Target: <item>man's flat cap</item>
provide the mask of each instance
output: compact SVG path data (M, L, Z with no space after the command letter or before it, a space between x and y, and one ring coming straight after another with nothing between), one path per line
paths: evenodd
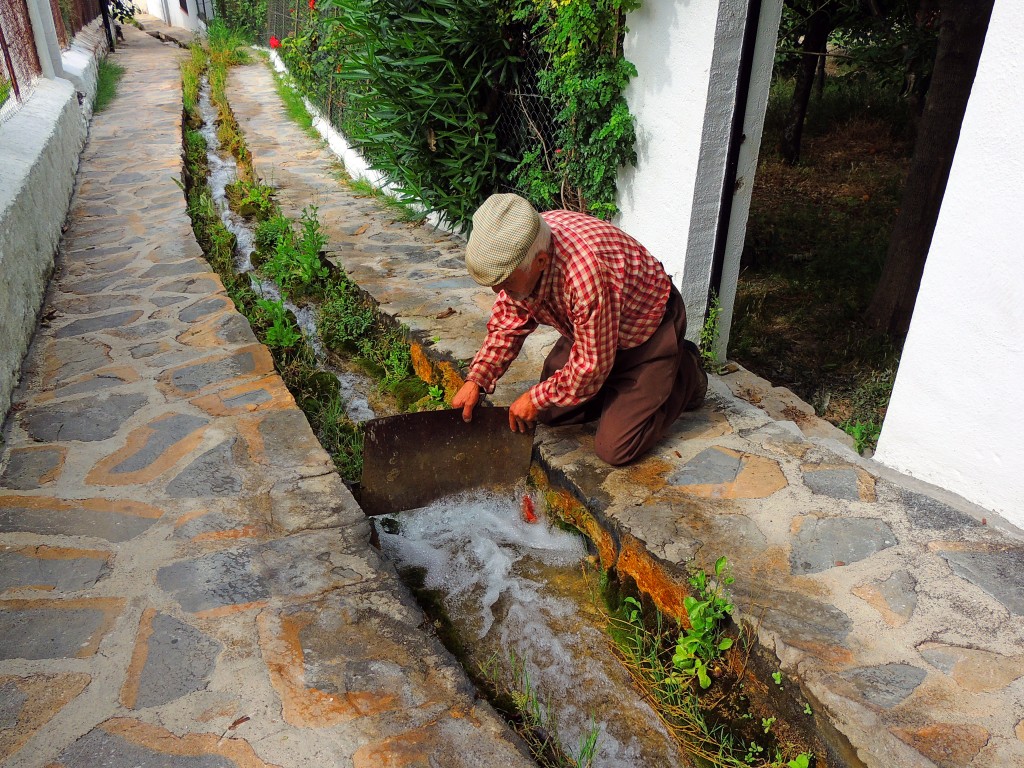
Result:
M540 215L527 200L516 194L496 194L491 196L477 209L472 218L473 226L466 250L466 264L470 275L479 285L494 286L508 278L522 263L539 230L540 224Z

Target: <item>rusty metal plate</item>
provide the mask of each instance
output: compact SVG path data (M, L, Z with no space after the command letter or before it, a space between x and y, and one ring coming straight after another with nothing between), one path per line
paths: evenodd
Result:
M452 494L481 487L494 487L513 484L528 476L532 453L533 430L526 434L510 431L507 408L477 407L469 424L463 421L460 409L413 413L370 420L364 424L365 443L359 502L367 515L385 514L424 506L437 499Z

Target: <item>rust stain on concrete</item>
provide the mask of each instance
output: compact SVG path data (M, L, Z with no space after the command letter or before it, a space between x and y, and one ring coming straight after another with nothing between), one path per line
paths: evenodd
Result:
M281 378L275 374L239 384L217 392L192 399L191 403L210 415L218 417L244 414L256 411L281 410L296 407L294 399ZM253 401L252 396L261 392L265 393L266 399L259 402ZM238 404L230 404L235 400Z
M120 699L123 706L129 709L134 709L137 698L141 675L148 657L149 640L153 631L152 623L156 613L155 608L147 608L141 618L135 646L127 672L125 682L121 690Z
M158 457L144 468L132 472L114 473L114 469L144 448L152 436L158 432L146 424L131 432L124 447L98 462L86 475L85 482L90 485L117 486L148 483L175 466L179 461L198 447L206 431L206 427L200 427L190 434L172 444Z
M385 740L369 744L357 750L353 756L353 768L421 768L427 768L431 765L430 756L434 740L428 726L394 736Z
M622 537L621 548L616 569L620 575L628 575L634 580L641 591L649 595L659 610L675 619L684 627L689 628L688 614L685 609L684 600L689 594L687 587L669 576L660 565L646 549L644 545L633 537L628 535Z
M91 681L91 676L81 673L34 675L25 677L11 676L0 676L0 688L11 684L27 697L24 705L16 715L17 720L15 727L0 729L0 760L5 760L14 754L44 725L67 704L78 696Z
M371 716L400 706L400 702L392 695L381 695L366 691L349 691L333 694L305 686L304 655L300 634L313 620L312 615L299 613L288 616L275 616L265 612L258 617L259 641L272 683L281 700L283 719L295 727L320 728L330 727L361 717Z
M136 720L125 718L114 718L103 723L100 727L109 734L116 736L145 749L171 756L186 757L219 756L231 761L237 768L282 768L275 764L267 763L260 759L247 741L237 736L222 739L219 733L190 733L180 736L163 728ZM53 763L46 768L76 768L58 763Z

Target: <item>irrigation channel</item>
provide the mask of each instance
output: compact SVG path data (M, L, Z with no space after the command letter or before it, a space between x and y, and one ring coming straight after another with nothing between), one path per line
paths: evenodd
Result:
M492 680L496 686L520 695L520 705L533 710L541 739L557 740L566 758L558 764L602 768L693 765L673 740L655 712L635 690L626 671L612 652L598 595L594 568L588 566L586 543L580 534L563 530L543 517L523 514L525 486L512 494L483 493L440 501L428 507L376 519L380 548L391 558L418 594L433 593L441 602L426 608L444 613L449 629L442 634L474 678ZM199 105L207 147L209 191L226 227L236 236L235 271L249 275L256 292L275 301L282 296L277 286L253 272L254 227L230 209L225 188L236 179L236 160L220 148L208 83L204 77L200 90ZM317 335L315 309L287 304L314 350L321 366L339 378L349 418L358 423L377 416L370 406L378 383L358 370L342 371L329 365Z

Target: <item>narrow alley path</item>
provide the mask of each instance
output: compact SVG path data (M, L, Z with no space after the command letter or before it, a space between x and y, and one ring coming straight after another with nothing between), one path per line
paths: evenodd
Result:
M55 275L4 433L0 503L0 763L11 766L157 766L161 768L425 765L426 754L446 766L530 766L509 740L504 726L487 706L477 703L464 675L444 649L418 627L423 617L369 544L369 526L274 369L272 361L201 256L175 179L181 176L180 51L126 25L127 40L112 57L127 70L114 103L93 122Z
M181 190L180 49L125 26L126 41L113 58L128 69L114 103L94 119L56 271L4 432L0 461L0 763L7 766L193 768L436 766L466 768L532 765L426 625L392 570L368 544L369 525L245 322L194 242ZM677 613L689 569L729 556L737 614L778 684L850 764L879 768L1024 768L1024 545L1017 532L983 511L881 469L834 444L734 397L724 378L714 377L707 406L681 418L650 456L630 467L610 468L594 459L592 427L538 430L536 453L552 477L588 503L600 556ZM255 64L231 70L229 96L261 177L274 184L286 215L317 204L333 260L432 349L450 360L469 359L482 337L492 295L465 276L459 238L397 222L339 182L331 153L287 120L268 68ZM536 377L549 336L537 335L493 399L505 404Z

